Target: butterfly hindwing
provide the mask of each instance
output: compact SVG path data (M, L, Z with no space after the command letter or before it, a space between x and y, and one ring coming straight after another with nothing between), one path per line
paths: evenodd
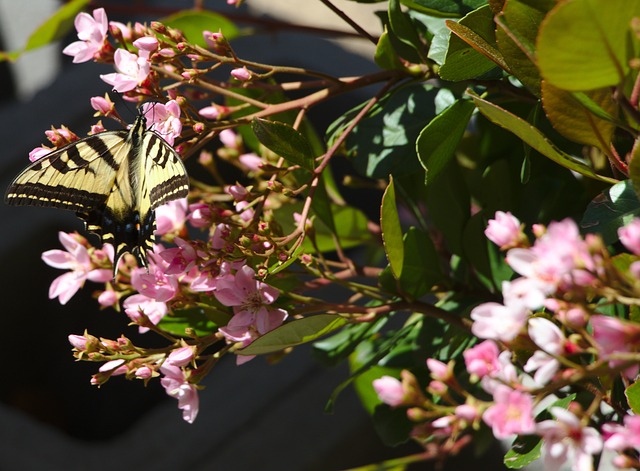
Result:
M155 224L155 208L172 200L188 196L189 181L182 161L173 148L156 133L145 129L147 121L141 114L128 131L108 131L84 138L48 154L25 169L13 182L6 193L5 200L7 204L53 207L75 211L79 217L85 221L87 229L101 236L102 242L112 244L115 250L114 271L115 276L119 259L127 252L134 254L141 265L147 266L146 252L153 247Z

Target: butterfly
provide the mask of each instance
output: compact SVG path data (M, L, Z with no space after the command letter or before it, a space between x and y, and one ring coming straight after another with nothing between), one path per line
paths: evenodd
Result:
M31 164L16 177L7 190L5 197L6 204L51 207L74 211L85 223L87 230L101 236L102 242L112 244L115 250L114 265L114 279L117 273L118 263L125 253L133 253L141 266L147 266L147 251L152 250L155 230L155 209L170 201L186 197L188 193L189 179L182 160L173 148L156 132L146 129L146 119L142 112L128 130L104 131L76 141L52 152Z

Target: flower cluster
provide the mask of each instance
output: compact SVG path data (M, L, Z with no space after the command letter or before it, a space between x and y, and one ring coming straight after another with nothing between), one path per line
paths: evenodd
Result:
M451 447L462 435L476 431L482 422L491 428L494 436L500 439L531 435L540 437L546 470L557 470L568 461L576 471L593 470L593 458L605 448L622 453L613 462L626 466L640 464L631 457L640 450L635 434L639 418L631 411L611 411L611 405L606 398L606 386L592 398L586 411L573 394L560 402L564 387L569 384L590 384L605 372L632 381L637 377L640 360L640 328L637 324L607 315L594 301L603 298L632 303L640 295L608 254L598 236L581 236L575 223L569 219L534 228L535 240L531 247L519 221L509 213L498 213L485 232L488 238L507 251L506 262L519 276L502 284L503 303L491 302L478 305L471 312L472 332L483 341L464 351L464 366L470 382L481 387L475 395L453 375L454 364L428 358L427 365L431 379L425 395L412 373L403 370L402 381L388 375L374 381L373 386L382 402L392 407L405 407L410 420L417 422L412 436L421 442L437 435ZM640 238L640 218L619 229L619 237L623 245L637 256Z

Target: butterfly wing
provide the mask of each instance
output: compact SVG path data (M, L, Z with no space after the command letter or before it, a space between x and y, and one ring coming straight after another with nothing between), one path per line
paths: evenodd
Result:
M13 180L5 195L5 202L10 205L26 205L58 208L80 212L88 212L104 204L115 181L128 147L126 131L111 131L97 134L72 143L45 156L30 165Z
M141 159L138 163L138 176L135 181L137 205L141 227L137 246L144 250L151 250L154 242L155 220L155 208L174 200L188 196L189 180L185 167L180 157L170 145L156 133L152 131L146 131L142 138L139 153Z

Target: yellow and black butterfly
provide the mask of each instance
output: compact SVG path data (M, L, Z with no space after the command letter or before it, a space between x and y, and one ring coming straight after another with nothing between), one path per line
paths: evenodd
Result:
M189 181L184 165L176 151L157 133L146 129L146 119L141 113L129 130L103 132L81 139L56 150L34 162L18 175L9 187L5 196L5 202L10 205L27 205L59 208L74 211L85 223L88 230L101 236L102 242L112 244L115 250L114 277L121 257L128 252L134 254L142 266L147 266L146 252L153 248L155 225L155 208L172 200L187 197Z

